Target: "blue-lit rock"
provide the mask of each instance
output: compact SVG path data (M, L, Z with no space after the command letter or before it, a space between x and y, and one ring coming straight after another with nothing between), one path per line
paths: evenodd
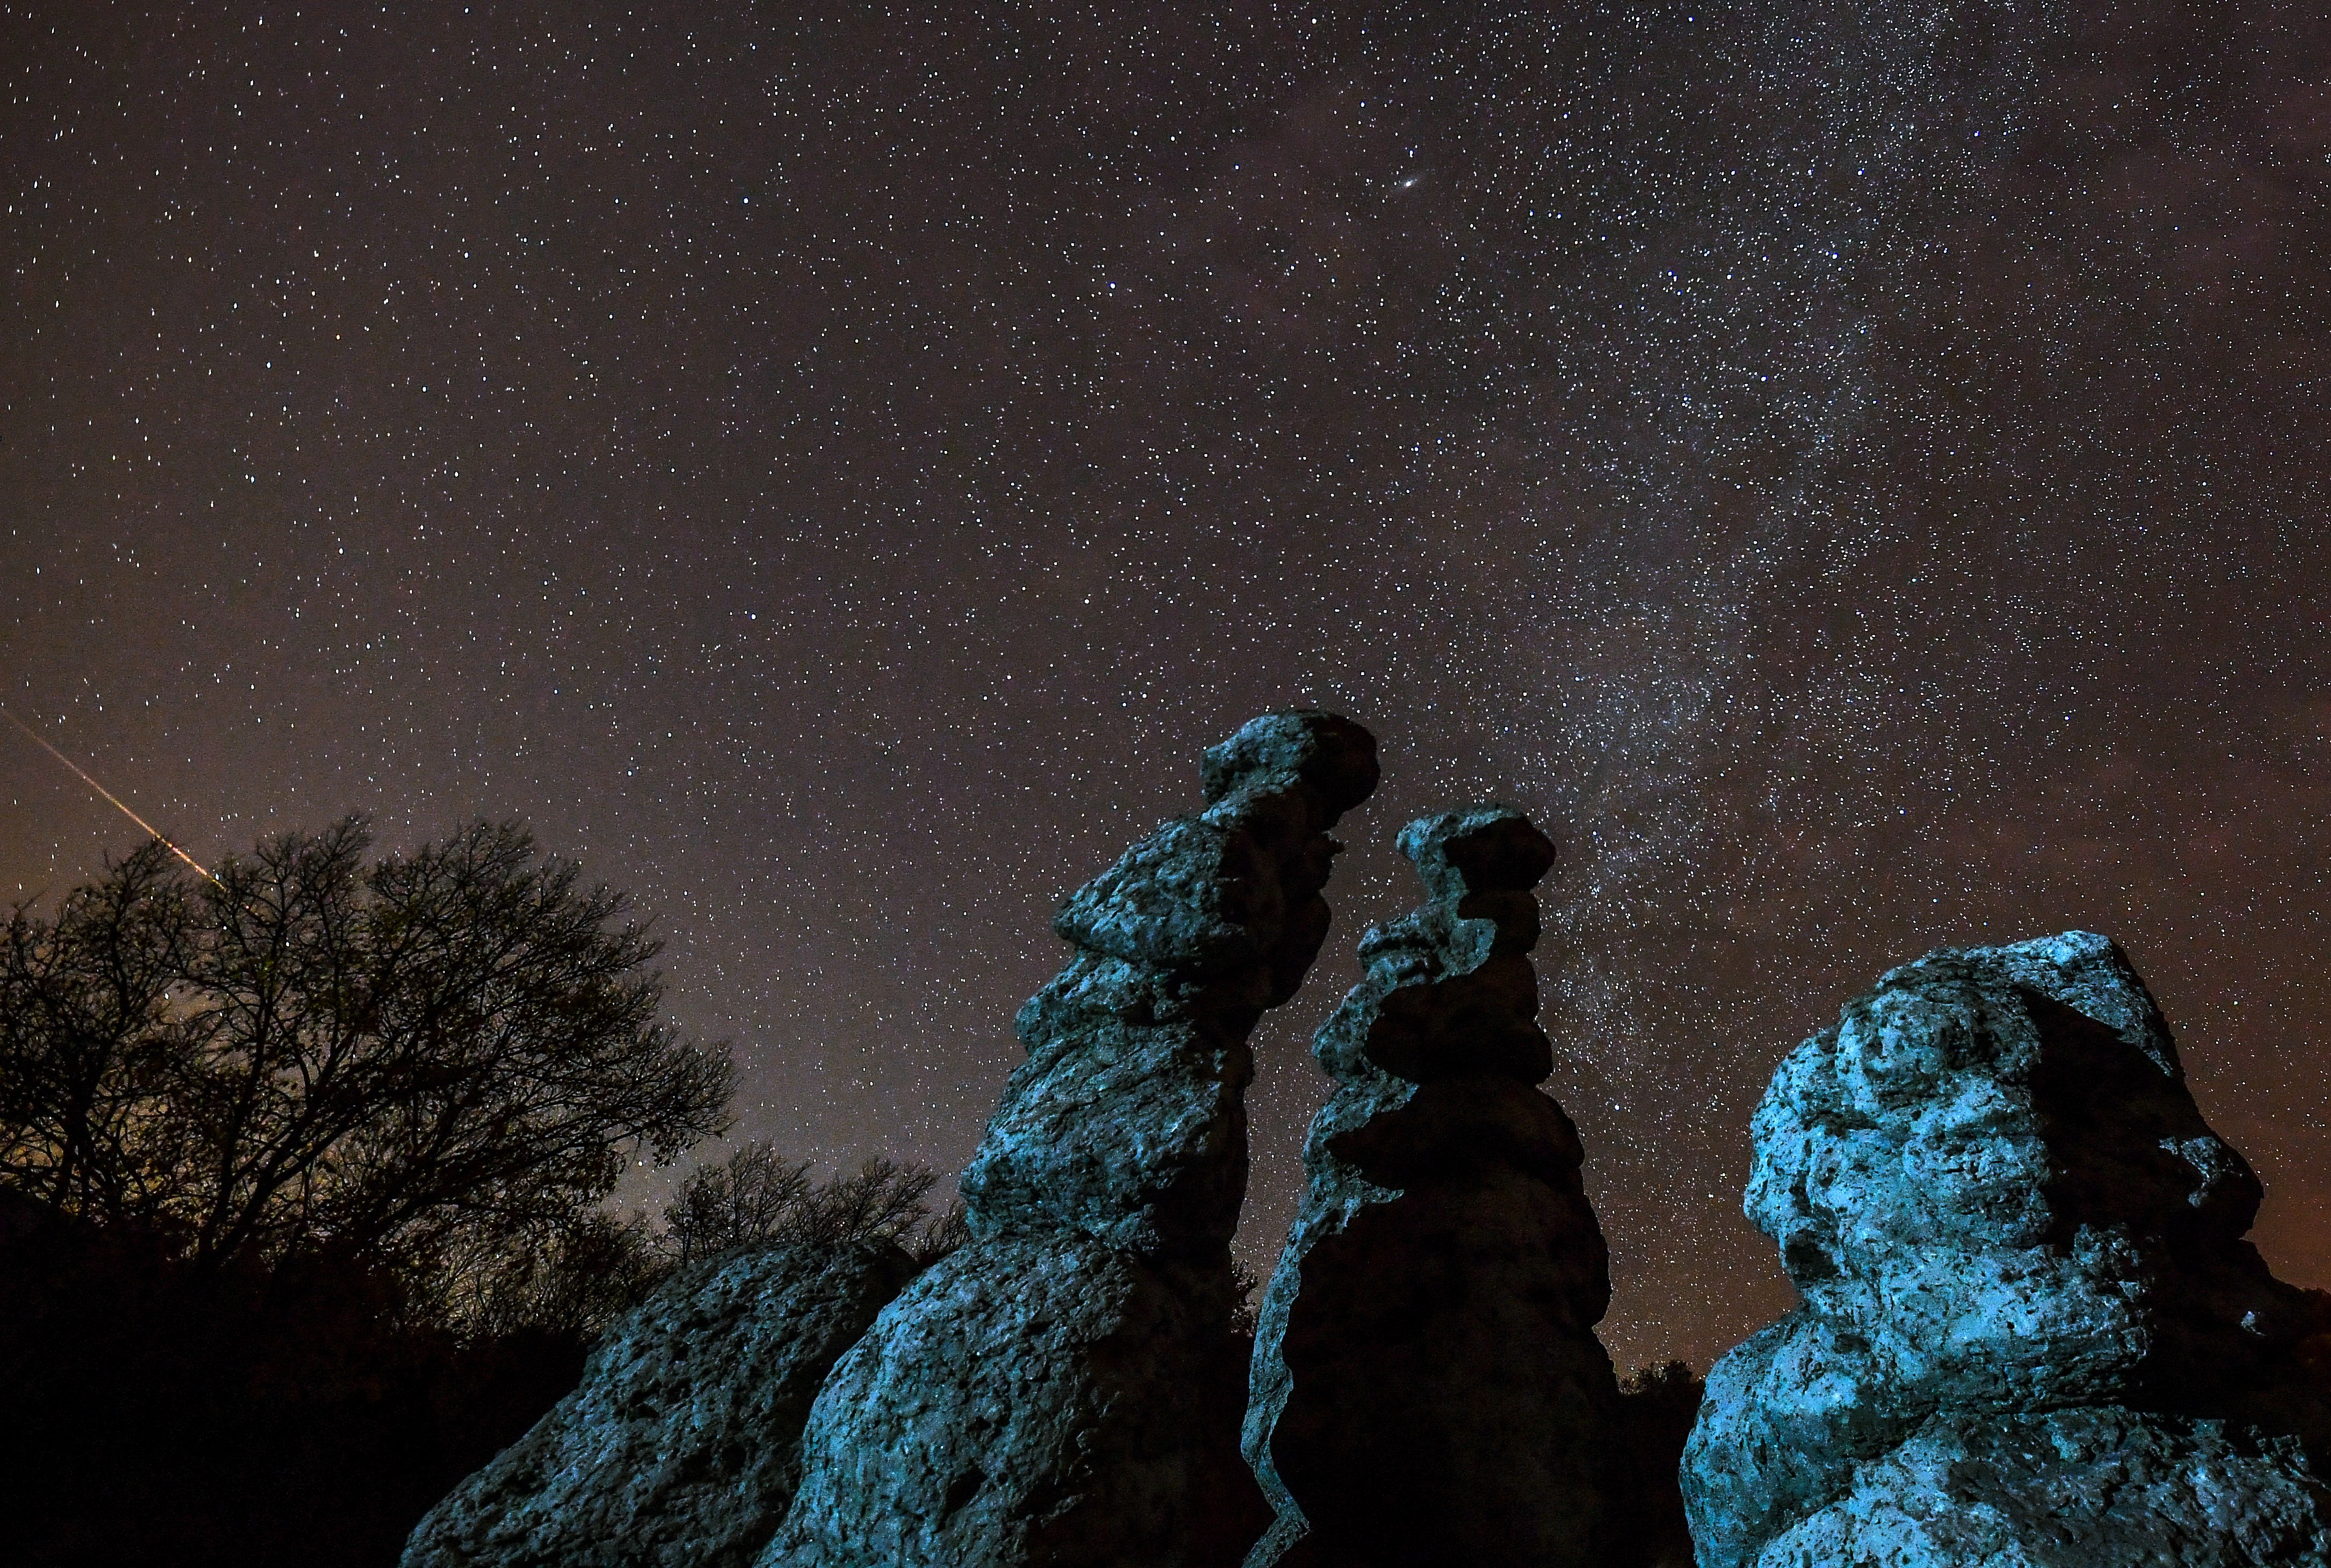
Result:
M1536 1084L1552 1069L1528 953L1540 934L1534 886L1554 862L1554 848L1518 811L1489 805L1413 822L1398 840L1427 887L1424 905L1363 938L1365 975L1317 1036L1316 1054L1338 1084L1306 1140L1307 1194L1261 1309L1243 1448L1278 1516L1248 1563L1527 1563L1541 1568L1614 1562L1603 1535L1601 1466L1618 1396L1611 1363L1592 1330L1608 1305L1607 1250L1580 1183L1581 1147L1568 1117Z
M800 1439L812 1401L830 1368L917 1271L912 1259L890 1243L850 1243L838 1248L795 1246L728 1256L689 1268L606 1331L589 1358L581 1382L534 1429L451 1493L416 1527L402 1558L403 1568L734 1568L750 1563L785 1515L801 1473Z
M2034 1414L1935 1419L1882 1457L1857 1467L1850 1493L1767 1542L1755 1560L1764 1568L1910 1568L1928 1564L1991 1568L2319 1568L2331 1559L2325 1491L2295 1438L2272 1438L2239 1424L2097 1405Z
M2331 1500L2317 1476L2331 1423L2318 1373L2327 1344L2323 1297L2277 1282L2245 1240L2262 1193L2247 1163L2203 1123L2159 1009L2120 951L2102 936L2074 932L2003 947L1939 951L1895 971L1783 1063L1756 1116L1746 1214L1774 1240L1803 1304L1724 1358L1712 1372L1681 1478L1701 1568L1860 1563L1964 1565L2326 1563Z
M1337 848L1327 831L1376 783L1374 739L1348 719L1307 712L1265 716L1206 754L1202 813L1166 824L1066 902L1054 927L1079 952L1022 1011L1017 1028L1030 1056L1013 1073L962 1183L974 1239L909 1287L834 1369L811 1413L804 1440L805 1474L792 1514L761 1561L764 1568L1032 1568L1032 1564L1219 1568L1236 1563L1269 1516L1236 1450L1243 1379L1229 1247L1247 1176L1243 1091L1252 1074L1247 1037L1262 1011L1293 995L1329 925L1322 890Z

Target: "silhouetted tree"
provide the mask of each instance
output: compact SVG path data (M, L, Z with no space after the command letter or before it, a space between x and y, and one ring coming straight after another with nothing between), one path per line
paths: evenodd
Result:
M966 1203L958 1198L909 1236L904 1243L918 1265L928 1268L970 1240L971 1233Z
M774 1244L781 1240L792 1217L811 1189L808 1161L792 1162L766 1145L752 1144L736 1150L724 1163L702 1164L683 1181L663 1216L663 1241L675 1263L684 1263L743 1247Z
M870 1157L855 1172L813 1183L808 1163L790 1161L767 1145L754 1143L736 1150L725 1163L701 1166L686 1179L665 1212L661 1245L675 1265L739 1249L803 1243L833 1247L852 1240L896 1240L926 1265L960 1243L968 1234L959 1202L935 1218L924 1199L937 1182L937 1174L923 1165Z
M320 832L276 835L198 884L153 843L63 898L52 921L17 908L0 944L0 1180L71 1217L139 1226L197 1271L315 1254L392 1271L423 1315L508 1316L493 1291L533 1292L591 1248L623 1248L599 1205L639 1148L661 1163L719 1127L735 1074L725 1050L688 1043L661 1022L655 941L623 917L623 895L581 886L576 867L541 856L516 825L474 822L439 843L367 864L365 824L352 817Z
M672 1263L643 1214L618 1217L602 1209L561 1222L547 1234L520 1244L500 1234L472 1236L471 1252L452 1261L440 1271L451 1298L442 1303L439 1316L488 1339L538 1331L588 1343L669 1276Z
M1704 1389L1703 1380L1684 1362L1672 1361L1641 1368L1620 1383L1621 1398L1610 1460L1608 1501L1617 1527L1613 1561L1652 1568L1690 1568L1694 1554L1685 1516L1679 1476L1682 1450L1696 1419Z
M166 1209L188 1161L185 1118L157 1114L181 1079L188 1031L172 1000L188 969L201 911L166 849L157 840L63 898L54 922L38 921L21 907L12 914L0 951L0 1181L63 1213L108 1221L156 1221Z

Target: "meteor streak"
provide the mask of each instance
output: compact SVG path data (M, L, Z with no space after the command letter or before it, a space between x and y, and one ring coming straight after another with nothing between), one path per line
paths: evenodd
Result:
M198 874L215 885L220 885L217 878L120 800L44 737L6 708L0 707L0 716L45 750L106 801L110 803Z

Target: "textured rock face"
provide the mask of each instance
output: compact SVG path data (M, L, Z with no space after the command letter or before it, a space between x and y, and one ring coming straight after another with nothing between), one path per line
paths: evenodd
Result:
M1934 1421L1889 1454L1858 1468L1847 1496L1793 1525L1765 1546L1755 1561L1771 1568L1889 1568L1933 1563L2079 1568L2142 1564L2180 1568L2317 1567L2331 1560L2325 1494L2293 1439L2267 1439L2239 1426L2110 1407L2092 1407L2037 1414Z
M796 1500L794 1527L767 1561L862 1564L1037 1563L1093 1566L1232 1561L1261 1521L1236 1509L1234 1433L1242 1375L1214 1291L1078 1232L1063 1231L974 1242L937 1263L858 1354L844 1359L821 1396L809 1442L816 1456Z
M1718 1363L1684 1461L1684 1487L1702 1568L1822 1563L2321 1563L2330 1508L2315 1470L2331 1430L2319 1368L2326 1343L2322 1297L2278 1283L2244 1240L2262 1193L2246 1162L2202 1122L2158 1008L2117 948L2104 937L2076 932L2005 947L1937 952L1894 972L1784 1062L1756 1116L1747 1215L1775 1240L1803 1305Z
M679 1275L607 1333L592 1354L580 1384L528 1433L451 1494L416 1528L402 1558L403 1568L736 1568L751 1562L784 1517L800 1475L800 1437L813 1395L834 1362L917 1272L906 1252L888 1243L790 1248L711 1260Z
M1591 1330L1608 1305L1607 1252L1581 1185L1579 1140L1560 1107L1534 1086L1552 1070L1528 952L1540 934L1533 887L1554 862L1554 847L1517 812L1489 805L1412 822L1398 841L1427 887L1426 904L1361 942L1366 976L1318 1033L1315 1052L1339 1086L1312 1124L1304 1155L1309 1187L1261 1311L1243 1449L1278 1517L1249 1564L1601 1564L1596 1466L1617 1398L1611 1362Z
M1360 727L1327 714L1267 715L1206 755L1204 812L1166 824L1069 900L1054 922L1077 955L1020 1013L1017 1031L1027 1050L961 1183L975 1238L904 1292L836 1368L813 1410L804 1440L805 1474L795 1507L763 1559L764 1568L871 1568L895 1565L1210 1568L1235 1562L1268 1516L1235 1453L1240 1374L1229 1327L1234 1296L1228 1250L1246 1179L1244 1089L1252 1073L1247 1037L1261 1012L1292 996L1325 936L1332 823L1375 787L1375 742Z

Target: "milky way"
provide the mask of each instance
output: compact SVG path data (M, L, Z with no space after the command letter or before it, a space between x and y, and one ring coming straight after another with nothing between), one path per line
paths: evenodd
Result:
M1300 1128L1327 1088L1304 1046L1355 970L1358 930L1414 900L1389 841L1410 815L1491 795L1530 809L1563 843L1543 964L1560 1096L1581 1125L1618 1288L1606 1335L1621 1362L1717 1353L1788 1302L1770 1247L1737 1216L1749 1112L1781 1054L1882 970L1936 945L2090 927L2118 936L2163 995L2205 1111L2269 1183L2259 1240L2287 1276L2331 1286L2326 851L2326 373L2331 373L2331 25L2295 5L1805 4L1769 5L939 7L809 21L773 7L244 8L233 17L0 5L7 294L0 303L0 698L206 864L269 832L360 810L404 845L478 813L519 818L655 916L681 1022L735 1042L747 1068L739 1132L827 1162L876 1151L959 1166L1016 1055L1010 1015L1064 955L1046 929L1053 902L1196 792L1196 753L1257 710L1308 703L1349 711L1382 736L1386 785L1345 824L1336 932L1314 981L1261 1036L1245 1251L1264 1273L1295 1201ZM0 732L0 889L52 895L130 846L122 819L22 738Z

